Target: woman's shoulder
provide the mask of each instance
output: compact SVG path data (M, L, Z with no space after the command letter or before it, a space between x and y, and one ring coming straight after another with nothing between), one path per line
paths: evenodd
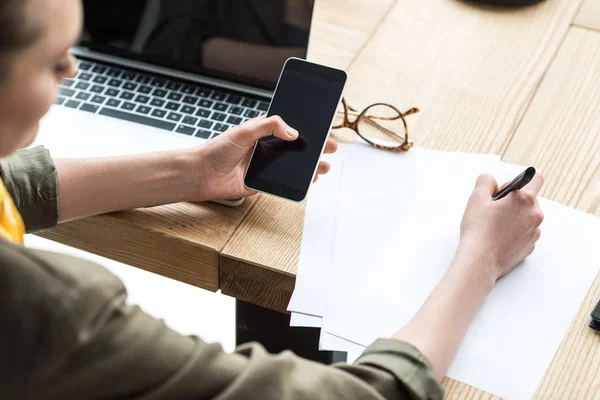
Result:
M9 301L17 304L37 302L47 303L58 302L63 305L71 306L80 300L102 302L114 295L125 291L123 284L119 279L103 267L92 262L67 255L27 248L0 240L0 302ZM1 298L10 295L11 299Z

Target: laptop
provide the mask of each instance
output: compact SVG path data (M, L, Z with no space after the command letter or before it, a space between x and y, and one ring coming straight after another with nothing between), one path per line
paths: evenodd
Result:
M78 73L74 78L63 81L55 104L43 119L38 137L33 145L42 144L49 149L53 157L92 157L121 155L182 148L199 145L218 136L227 130L266 112L284 62L289 57L306 57L310 28L314 7L313 0L94 0L84 0L84 28L81 43L71 52L78 58Z

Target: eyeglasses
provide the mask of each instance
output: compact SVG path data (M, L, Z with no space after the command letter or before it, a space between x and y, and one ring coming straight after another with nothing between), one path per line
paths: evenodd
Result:
M393 106L385 103L377 103L369 106L359 113L353 108L347 105L345 99L342 99L342 109L337 112L333 128L334 129L348 128L354 130L361 138L374 147L381 149L402 152L408 151L412 147L413 143L409 140L408 129L405 117L419 112L420 110L416 108L412 108L403 113ZM350 121L349 116L355 117L354 121Z

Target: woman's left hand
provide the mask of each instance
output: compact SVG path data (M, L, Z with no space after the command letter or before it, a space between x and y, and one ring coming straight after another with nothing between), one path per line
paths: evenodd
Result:
M225 132L218 137L192 150L197 152L198 157L197 180L197 194L196 201L232 199L252 196L256 192L244 187L244 176L256 143L260 139L267 136L274 136L289 142L295 141L298 137L298 132L289 126L278 116L273 116L268 118L260 117L249 121ZM330 169L329 163L320 160L315 181L319 175L326 174ZM337 149L337 143L329 138L325 148L325 153L334 153Z

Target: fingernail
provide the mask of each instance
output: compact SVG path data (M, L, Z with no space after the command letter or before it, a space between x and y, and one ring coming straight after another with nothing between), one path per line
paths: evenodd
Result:
M288 126L286 129L287 134L292 138L298 138L299 134L300 133L296 130Z

